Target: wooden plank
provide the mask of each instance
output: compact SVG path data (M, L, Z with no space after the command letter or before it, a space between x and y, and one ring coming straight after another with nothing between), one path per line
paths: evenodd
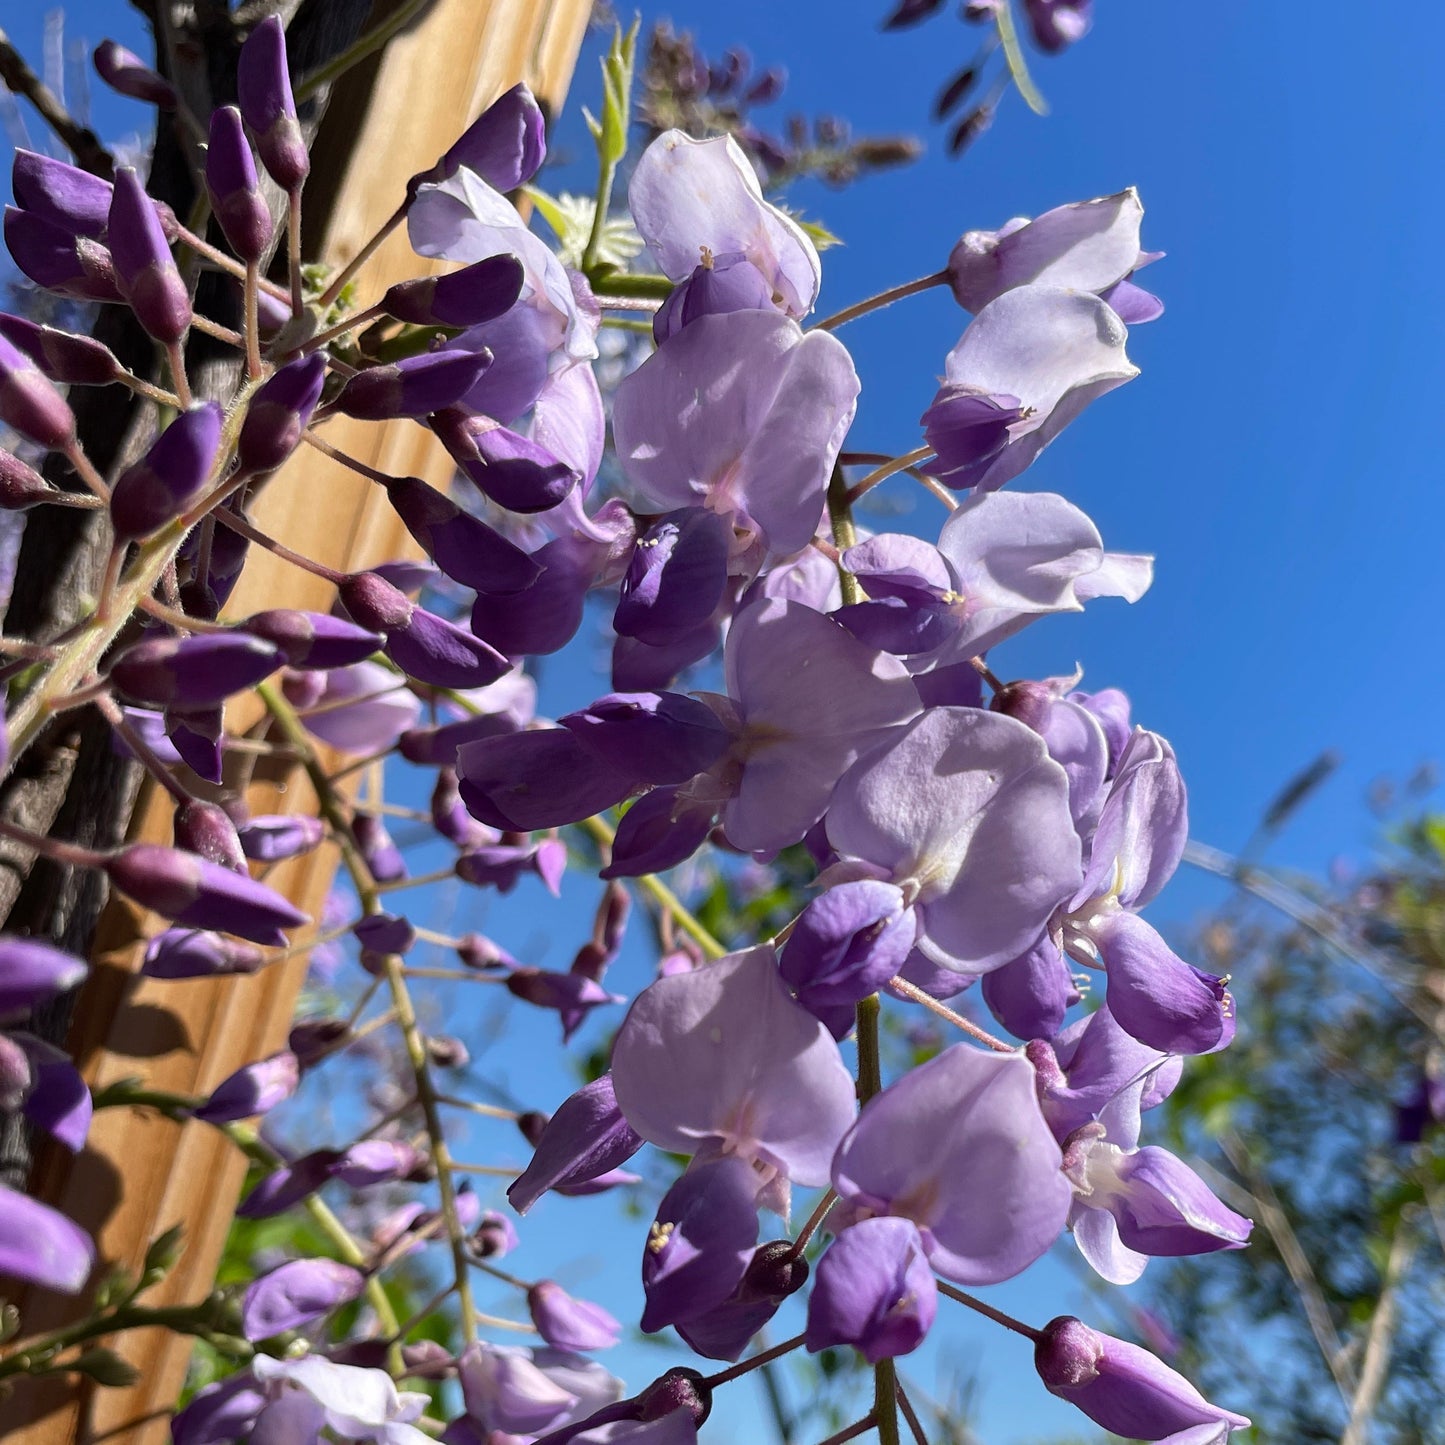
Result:
M586 0L439 0L423 21L391 43L377 66L368 105L347 119L356 134L325 237L324 254L333 265L346 262L393 211L404 178L432 164L471 116L521 78L555 111L565 94L591 9ZM78 1004L69 1044L94 1087L132 1075L165 1092L204 1095L234 1069L283 1045L306 968L303 955L249 978L163 982L139 978L140 939L161 925L116 899L103 919L94 954L95 971ZM150 1240L177 1222L186 1229L186 1252L170 1277L147 1297L154 1306L199 1301L210 1290L244 1172L244 1160L217 1132L199 1124L177 1125L146 1111L115 1109L98 1114L86 1150L74 1161L57 1149L42 1155L34 1190L95 1233L101 1258L94 1283L116 1265L136 1272ZM164 1331L133 1331L108 1342L141 1372L137 1385L124 1389L76 1388L72 1382L26 1382L0 1409L13 1445L63 1445L83 1439L162 1445L170 1438L166 1421L184 1378L190 1343ZM256 509L258 524L334 568L352 569L411 552L412 544L377 488L304 446L266 490ZM427 431L409 421L377 426L339 418L326 429L333 444L381 469L446 484L452 464ZM254 548L230 611L238 616L261 607L329 608L329 585ZM329 847L276 868L267 878L316 918L335 872L335 851ZM357 281L362 298L424 271L400 230L367 262ZM311 810L315 800L303 775L294 769L254 783L247 795L253 813ZM20 1300L28 1331L41 1332L84 1314L84 1303L32 1289ZM152 790L140 799L130 836L169 843L172 805ZM237 705L227 722L242 728L253 719Z

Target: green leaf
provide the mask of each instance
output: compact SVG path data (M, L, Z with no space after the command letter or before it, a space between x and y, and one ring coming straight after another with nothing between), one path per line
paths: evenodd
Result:
M625 34L620 25L616 27L608 53L602 63L604 102L600 123L588 116L588 122L597 143L599 155L604 167L615 167L625 154L630 123L630 99L635 67L636 44L640 23L639 15Z

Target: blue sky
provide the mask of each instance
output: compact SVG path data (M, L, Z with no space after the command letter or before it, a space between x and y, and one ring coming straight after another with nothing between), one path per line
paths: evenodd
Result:
M1011 97L991 130L961 162L948 161L927 112L933 93L967 58L975 36L946 14L902 36L877 34L884 3L748 0L705 6L689 0L669 12L713 53L736 43L790 70L788 94L769 114L834 111L863 132L920 131L930 147L920 164L838 191L803 185L791 199L848 243L826 254L822 311L940 267L961 231L1137 184L1146 204L1145 245L1169 252L1148 276L1169 310L1129 342L1143 376L1094 405L1021 481L1027 488L1059 490L1091 514L1111 547L1157 554L1157 584L1141 604L1095 603L1084 617L1049 620L997 652L994 665L1014 677L1063 673L1082 661L1088 686L1120 685L1134 697L1136 718L1172 739L1190 785L1194 835L1224 848L1238 847L1281 782L1324 748L1339 749L1345 766L1279 841L1276 859L1315 870L1339 854L1365 856L1374 828L1360 801L1369 782L1440 756L1445 683L1435 605L1445 532L1436 435L1445 374L1445 312L1437 256L1445 215L1437 173L1445 126L1436 91L1445 13L1422 5L1393 28L1347 4L1219 6L1101 0L1095 32L1067 55L1034 65L1053 112L1040 120ZM918 443L917 419L966 318L937 290L844 330L865 386L852 446L900 453ZM1014 1445L1072 1427L1079 1417L1012 1375L1027 1368L1025 1350L995 1332L952 1336L922 1362L924 1380L956 1358L999 1377L985 1396L980 1420L990 1445ZM570 1249L571 1283L606 1297L635 1271L637 1224L599 1244L564 1200L538 1206L537 1264L560 1243ZM564 966L593 895L579 879L569 908L540 916L540 897L524 891L483 918L468 900L458 922L532 934L531 960ZM519 1017L499 1066L528 1101L555 1103L541 1065L554 1025ZM140 37L134 10L114 0L68 6L72 35ZM1057 1268L1012 1291L1019 1311L1037 1319L1071 1303L1071 1276ZM1155 907L1160 918L1184 923L1213 893L1183 876ZM108 137L145 122L142 107L97 96L97 126ZM31 10L6 25L28 54L39 55L39 14ZM632 993L646 977L640 948L619 965L616 988ZM659 1353L622 1351L613 1367L641 1375ZM595 104L595 69L583 59L573 100ZM934 528L943 514L921 496L909 528ZM574 119L561 132L563 146L584 140Z

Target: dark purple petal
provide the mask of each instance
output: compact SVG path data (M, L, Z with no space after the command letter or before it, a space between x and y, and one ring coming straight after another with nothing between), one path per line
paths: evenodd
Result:
M251 1426L266 1404L266 1395L249 1371L242 1371L199 1391L185 1407L176 1414L170 1425L173 1445L234 1445L235 1440L246 1438Z
M808 1261L795 1250L791 1240L776 1240L763 1245L754 1252L738 1288L722 1303L677 1325L678 1332L696 1352L710 1358L736 1362L751 1339L768 1323L784 1300L805 1286L810 1272Z
M584 1184L616 1169L640 1149L644 1141L628 1123L617 1106L610 1074L605 1074L567 1098L547 1122L536 1142L534 1156L527 1168L507 1190L508 1199L519 1214L525 1214L547 1190Z
M340 1156L335 1150L322 1150L303 1155L292 1163L278 1168L262 1178L242 1200L236 1210L237 1217L249 1219L268 1218L283 1212L326 1184Z
M345 619L325 614L288 609L276 609L254 614L240 624L246 632L274 644L281 652L288 666L327 671L361 662L380 648L384 641L383 635L358 626Z
M404 359L396 363L371 366L349 378L331 406L337 411L360 420L379 421L403 416L420 417L450 407L465 397L492 363L491 352L447 349Z
M542 575L543 565L481 520L459 507L419 478L407 477L387 482L387 497L409 531L445 575L467 587L495 596L524 592Z
M601 872L600 877L611 879L665 871L692 856L708 837L715 818L715 807L710 803L697 804L680 798L676 787L659 787L645 794L631 805L620 819L612 845L610 862Z
M655 646L673 642L707 623L722 600L734 532L726 519L704 508L694 507L673 512L656 523L638 539L622 585L613 623L618 634Z
M573 733L591 754L621 774L653 784L679 784L710 768L728 747L732 736L713 710L697 699L674 693L614 693L558 720Z
M0 334L0 419L37 446L50 450L65 450L75 439L75 419L66 401L25 352Z
M12 166L12 190L17 206L77 234L93 238L101 238L107 227L113 192L111 183L84 169L53 157L21 148L15 151Z
M498 191L507 192L526 184L540 167L546 154L544 114L527 85L519 83L498 97L448 149L432 170L412 179L407 190L412 194L418 184L448 179L462 166L475 173Z
M489 257L454 272L396 283L387 290L380 304L388 314L406 323L425 326L438 325L463 328L488 322L508 311L519 299L526 274L518 257L505 254Z
M780 957L780 974L794 989L800 1003L813 1012L854 1005L883 986L902 967L913 946L918 925L899 888L889 883L864 880L840 884L811 901L799 916Z
M760 1182L749 1164L735 1156L694 1163L664 1195L647 1238L642 1260L642 1280L647 1300L640 1327L649 1334L703 1313L723 1303L740 1284L756 1246L759 1229L757 1197Z
M267 962L264 953L252 944L192 928L175 928L166 930L148 942L140 972L149 977L175 979L254 973Z
M119 379L123 368L110 350L92 337L77 335L7 314L0 314L0 335L31 358L49 380L63 385L104 385Z
M461 795L472 815L491 827L525 832L578 822L618 803L633 789L636 780L607 766L587 750L570 729L559 728L535 730L468 744L457 752Z
M566 462L558 459L546 448L486 416L466 413L455 408L431 418L431 425L460 468L479 489L500 506L523 514L544 511L560 504L580 481L579 473Z
M19 1034L17 1039L28 1055L31 1068L30 1092L23 1105L24 1117L30 1125L48 1134L72 1152L77 1152L84 1146L92 1115L92 1099L89 1087L67 1054L50 1044L26 1034Z
M653 335L659 345L687 325L703 316L750 309L775 310L772 286L759 269L739 251L716 256L707 251L701 264L679 283L654 316Z
M983 975L980 986L985 1003L1001 1025L1016 1037L1022 1039L1051 1038L1059 1032L1068 1008L1081 999L1066 960L1052 940L1045 936L1030 950L1019 958Z
M122 299L110 251L100 242L29 210L6 206L4 217L4 236L7 248L19 269L39 287L78 300L115 303Z
M936 1315L937 1287L916 1225L904 1218L872 1218L850 1225L832 1242L817 1265L808 1308L806 1346L810 1353L840 1345L854 1345L870 1364L913 1351L921 1343Z

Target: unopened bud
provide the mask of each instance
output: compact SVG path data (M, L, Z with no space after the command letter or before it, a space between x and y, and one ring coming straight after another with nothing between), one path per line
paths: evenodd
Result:
M16 316L0 314L0 334L29 356L47 378L61 385L104 385L117 380L122 374L122 368L111 351L97 340L38 324Z
M0 334L0 418L26 439L47 450L63 451L74 442L76 433L74 416L65 400L29 357L4 336Z
M210 480L220 442L223 416L219 403L207 402L181 413L160 435L142 459L127 468L116 483L111 500L111 513L117 538L123 541L145 537L179 516Z
M177 104L177 95L171 84L144 63L140 57L114 40L106 39L96 46L92 58L96 71L104 82L119 93L162 109L173 110Z
M239 109L255 140L264 167L281 188L291 194L299 189L310 171L310 162L299 126L289 74L284 26L279 16L269 15L258 24L242 47L237 63L237 91Z
M252 150L245 136L240 110L233 106L224 106L215 110L211 115L205 166L205 183L216 219L231 248L242 261L255 264L264 257L272 239L273 225L269 209L259 187Z
M383 310L398 320L415 325L465 328L493 320L507 312L520 296L525 274L519 258L506 253L487 258L444 275L399 282L390 287L380 303Z
M179 343L190 325L191 310L188 292L177 270L154 202L145 191L134 168L124 167L117 170L107 229L107 239L120 288L140 324L154 338L167 346Z

